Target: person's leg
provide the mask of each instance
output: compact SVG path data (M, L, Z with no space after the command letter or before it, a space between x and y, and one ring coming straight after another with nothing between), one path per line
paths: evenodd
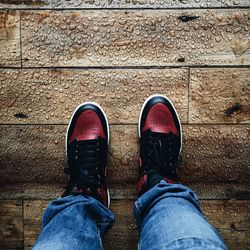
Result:
M135 204L135 214L140 235L139 249L149 249L153 250L168 249L198 249L202 250L207 249L227 249L217 232L207 221L202 214L201 210L198 203L197 196L188 188L179 184L168 184L164 179L161 182L139 197Z
M102 249L101 239L114 222L114 216L108 208L110 203L109 193L106 182L106 169L109 138L109 128L107 118L103 110L98 104L89 102L81 105L74 112L68 127L66 137L66 147L68 162L68 167L65 172L70 175L66 189L61 198L54 201L50 204L44 214L43 221L43 229L34 247L35 250L42 249L50 250L63 249Z
M137 184L137 190L139 197L135 204L135 214L140 235L139 249L152 249L226 249L226 247L215 229L206 221L201 212L198 202L197 196L187 187L178 184L177 168L180 160L182 145L182 134L180 121L177 113L172 103L164 96L157 95L151 97L146 100L142 108L139 120L140 154L140 161L139 176Z
M71 195L57 199L50 203L44 214L42 224L42 230L33 248L35 250L50 250L75 249L73 250L82 249L89 250L102 249L102 244L101 239L109 228L111 227L114 221L114 216L110 210L100 202L90 196L80 195Z

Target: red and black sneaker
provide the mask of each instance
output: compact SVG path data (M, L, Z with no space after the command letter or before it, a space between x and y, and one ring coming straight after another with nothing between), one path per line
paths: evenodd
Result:
M110 201L109 193L106 182L106 169L109 138L109 127L107 118L103 110L98 104L91 102L85 102L76 109L71 118L66 135L66 146L68 162L68 168L64 170L70 176L63 197L69 195L85 194L94 197L108 207L109 207Z
M138 127L140 142L140 159L139 176L136 188L139 196L147 191L162 180L164 179L169 183L174 183L178 182L178 176L176 171L180 161L180 157L182 146L182 137L181 124L177 113L173 105L169 99L162 95L152 95L145 101L141 110Z

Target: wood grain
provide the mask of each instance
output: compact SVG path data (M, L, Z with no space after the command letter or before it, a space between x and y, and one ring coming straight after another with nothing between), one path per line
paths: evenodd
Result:
M249 217L248 213L250 202L248 201L219 201L201 201L201 205L210 223L219 230L226 243L230 249L246 249L249 243ZM111 209L114 213L116 217L116 221L112 229L107 234L104 239L104 249L136 249L138 239L138 235L135 220L133 214L133 200L111 200ZM28 200L24 202L24 240L26 249L30 249L40 231L41 219L42 212L46 207L48 202L43 200L34 201Z
M243 250L247 249L250 243L249 237L250 235L250 218L248 212L250 208L250 201L240 201L230 200L228 201L200 201L204 213L208 220L214 227L218 229L222 236L229 249L239 249Z
M183 184L187 185L194 189L202 198L210 199L237 198L249 198L249 173L248 169L250 145L248 140L250 129L249 125L243 125L233 126L184 126L184 139L183 162L180 168L180 173ZM1 141L0 156L0 175L1 191L0 198L53 198L61 194L66 183L66 179L63 173L63 169L66 165L66 160L64 146L64 135L66 130L66 126L9 126L0 126L0 137ZM118 199L136 197L135 190L135 185L138 172L138 150L137 127L130 125L123 126L119 125L115 125L111 127L111 143L109 153L108 181L112 197Z
M0 70L0 79L1 83L0 90L0 123L19 123L62 124L67 124L74 109L80 104L85 101L94 101L101 104L107 114L110 123L121 123L126 124L137 123L141 107L146 98L151 95L157 93L165 94L171 98L180 114L183 123L187 123L188 93L188 69L152 69L148 70L136 69L103 70L99 69L93 70L69 69L71 70L61 69L32 69L18 70L14 69Z
M207 69L201 68L199 69L191 69L190 91L189 98L190 98L189 105L189 123L232 123L250 123L250 73L249 69L232 69L234 68L226 69Z
M7 67L5 66L12 67L20 67L21 65L20 39L20 13L17 11L6 11L0 10L0 67Z
M225 8L230 7L249 7L249 2L246 0L228 0L222 1L192 0L184 0L180 1L170 0L157 1L145 0L91 0L93 1L85 0L0 0L0 8L8 8L12 9L25 8L55 8L53 9L82 8L129 8L193 8L191 7L200 8L221 7Z
M137 66L188 65L250 65L249 25L250 27L249 10L245 9L233 10L212 10L145 10L137 11L133 10L125 11L65 11L61 12L55 11L25 11L21 13L22 25L22 38L23 66L27 67L72 66Z
M12 200L5 201L1 200L0 203L0 249L21 249L24 247L23 244L23 220L22 201L18 201Z

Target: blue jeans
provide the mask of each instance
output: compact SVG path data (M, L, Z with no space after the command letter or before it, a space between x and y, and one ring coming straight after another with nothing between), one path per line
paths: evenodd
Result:
M135 215L140 235L140 239L138 245L139 249L151 250L174 249L193 249L197 250L212 249L228 249L225 245L217 232L207 221L204 217L199 206L197 197L191 189L179 184L168 184L163 180L135 201ZM43 250L72 249L76 250L81 249L87 250L98 249L102 249L102 238L105 234L112 226L114 222L114 216L110 210L92 197L81 195L76 195L57 199L50 203L43 216L42 230L33 249L36 250L42 249Z

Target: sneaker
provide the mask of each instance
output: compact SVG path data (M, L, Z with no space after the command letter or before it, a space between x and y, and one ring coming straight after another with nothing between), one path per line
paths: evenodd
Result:
M140 143L140 159L139 176L136 187L138 195L140 196L162 180L165 180L169 183L177 183L178 181L177 168L179 164L182 146L182 137L181 124L177 113L171 101L166 97L162 95L151 95L144 103L140 114L138 128Z
M67 184L66 189L62 196L84 194L93 197L108 207L110 203L110 197L106 182L106 172L107 158L109 139L109 129L107 117L102 109L98 104L91 102L86 102L79 106L72 115L66 134L66 148L68 163L68 168L64 170L69 176L68 184Z

